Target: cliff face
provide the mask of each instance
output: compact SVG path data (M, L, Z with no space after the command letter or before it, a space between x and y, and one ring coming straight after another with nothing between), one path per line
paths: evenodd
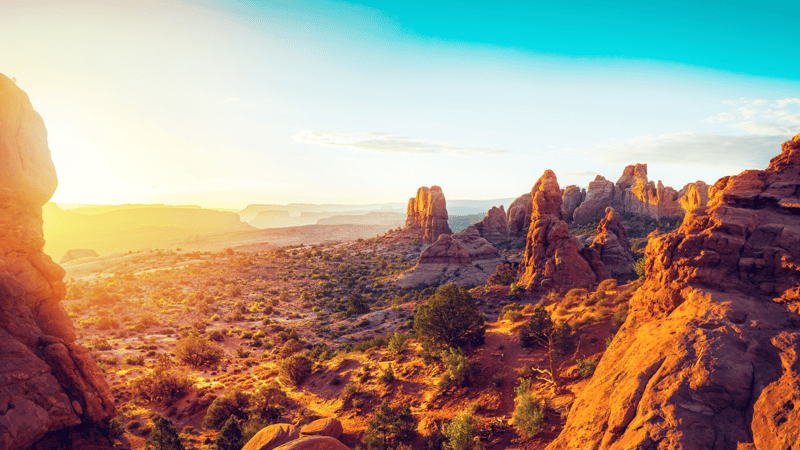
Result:
M113 397L99 369L91 359L86 349L75 344L75 330L60 302L65 295L64 270L43 253L42 207L55 191L57 180L47 143L47 134L42 119L33 109L27 95L5 76L0 75L0 357L0 447L11 450L26 448L47 432L85 423L99 423L114 415Z
M441 234L453 234L448 224L448 215L446 207L446 200L440 186L432 186L431 188L421 187L418 189L416 197L409 199L407 211L406 227L413 226L420 227L423 233L423 242L430 243L436 241Z
M506 215L503 205L499 207L493 207L488 211L486 216L479 222L472 225L479 233L481 237L485 239L494 246L504 245L508 241L509 237L508 225L506 219Z
M606 209L606 215L601 221L598 227L598 233L593 242L591 248L599 252L601 260L611 276L615 278L630 276L634 273L633 267L634 261L632 256L629 250L631 246L625 229L620 216L614 209L610 207Z
M588 288L597 281L608 277L596 251L589 249L581 250L582 246L568 231L568 226L563 220L562 197L555 174L551 170L547 170L532 188L532 210L523 263L520 267L520 285L531 290L550 290L562 293L573 288Z
M800 364L800 190L800 135L782 145L782 154L772 159L766 171L752 170L716 181L708 205L688 212L679 231L652 240L647 248L646 282L632 298L630 316L615 337L590 382L574 402L565 427L549 449L710 448L790 449L800 445Z

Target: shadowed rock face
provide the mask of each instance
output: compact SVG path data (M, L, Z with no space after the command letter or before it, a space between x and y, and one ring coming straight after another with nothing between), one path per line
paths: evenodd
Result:
M440 187L436 186L430 188L422 187L418 189L416 197L409 199L407 211L406 227L413 226L417 226L421 228L423 233L423 241L429 243L436 241L441 234L453 234L448 224L448 215L446 207L446 200Z
M766 171L752 170L716 181L708 205L688 212L679 231L652 240L647 248L646 282L632 298L630 316L615 337L587 387L576 399L561 435L547 447L551 449L619 449L642 448L664 449L729 448L781 449L798 448L800 441L800 364L797 359L800 348L800 158L800 135L782 145L782 154L772 159Z
M601 176L597 175L594 181L590 182L585 199L574 211L573 216L575 223L586 223L598 220L604 216L606 208L614 202L615 184Z
M573 215L575 210L586 199L586 191L581 189L575 185L570 185L565 188L562 194L562 216L566 222L570 223L574 219Z
M567 224L562 219L562 197L555 174L551 170L547 170L532 188L532 212L523 263L520 267L520 285L531 290L549 290L560 292L575 288L588 288L598 280L598 275L605 279L608 275L603 268L598 255L592 250L587 249L590 254L584 254L576 238L569 234Z
M530 193L525 193L513 201L508 210L507 214L508 232L511 245L512 248L523 248L529 230L532 210L532 198Z
M91 359L86 349L75 344L75 330L60 302L65 295L64 270L42 252L43 244L41 210L56 188L57 180L47 143L47 134L42 119L33 109L27 95L5 76L0 75L0 448L12 450L26 448L47 432L87 423L99 423L113 416L114 408L112 395L99 369Z
M630 246L627 233L622 222L620 215L612 208L608 207L606 210L606 215L601 221L598 227L598 233L593 242L591 248L599 252L601 260L611 276L617 278L631 275L634 271L633 268L634 260L629 250Z
M493 207L488 211L486 216L479 222L471 225L476 228L482 237L495 246L505 244L509 239L508 225L506 219L506 214L503 206L498 207Z

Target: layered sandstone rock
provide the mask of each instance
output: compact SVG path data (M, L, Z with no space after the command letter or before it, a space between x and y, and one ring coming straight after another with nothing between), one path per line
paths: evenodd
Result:
M336 418L326 418L322 419L319 419L303 426L300 431L300 435L327 436L338 439L341 435L343 431L343 428L340 420Z
M611 277L617 278L631 276L634 272L633 267L634 261L629 249L631 248L627 233L622 222L620 215L612 208L607 207L605 216L601 221L598 228L598 233L590 247L595 250L600 254L600 258Z
M687 184L679 193L679 202L682 208L687 212L689 212L696 208L704 206L708 203L709 195L709 186L704 182L699 180L696 182Z
M580 189L578 186L570 185L565 188L562 194L562 216L565 221L569 223L573 221L573 216L574 212L585 199L587 194L585 190Z
M454 283L460 286L478 285L483 284L496 271L496 266L502 263L502 258L496 249L485 239L481 237L479 232L473 225L459 233L451 236L444 234L440 235L438 240L423 251L417 264L397 280L397 285L403 287L435 286Z
M300 429L290 424L273 424L262 429L246 443L242 450L272 450L280 446L300 438Z
M531 223L527 239L523 263L520 267L520 285L531 290L547 290L563 292L573 288L588 288L598 280L598 274L604 279L608 275L603 268L596 251L589 249L581 250L583 246L579 244L576 238L569 234L567 224L562 219L562 197L555 174L551 170L547 170L534 186L531 193L532 201ZM590 262L594 262L594 269Z
M523 248L529 231L532 209L532 198L530 193L525 193L513 201L509 208L507 214L508 231L511 248Z
M600 220L605 214L605 209L613 203L615 191L615 184L601 176L597 175L594 181L590 182L585 199L574 211L574 221L581 224Z
M448 224L448 215L446 207L446 200L440 186L432 186L431 188L421 187L418 189L416 197L409 199L407 211L406 227L418 227L422 230L424 242L429 243L436 241L441 234L451 235L452 232Z
M481 236L494 246L500 246L506 244L509 238L509 233L505 210L503 206L498 207L493 207L488 211L486 216L480 222L473 224Z
M100 423L114 415L113 397L99 369L90 357L86 349L75 344L75 330L60 302L65 295L64 270L42 252L43 242L41 208L52 195L58 183L47 143L47 134L42 119L33 109L27 95L5 76L0 75L0 361L0 448L12 450L26 448L48 432L87 423Z
M549 449L627 449L631 448L708 449L748 448L763 449L798 449L800 414L800 369L797 356L800 345L800 144L800 135L782 145L782 151L764 171L752 170L716 181L709 204L689 211L679 231L653 239L647 247L646 282L631 300L631 313L603 357L591 381L573 403L565 428Z

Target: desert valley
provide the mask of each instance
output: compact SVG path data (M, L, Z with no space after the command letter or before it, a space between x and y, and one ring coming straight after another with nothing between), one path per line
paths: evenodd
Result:
M408 186L409 201L375 204L253 204L242 210L148 204L63 206L48 202L58 185L44 124L25 94L12 80L0 74L0 244L0 447L7 449L406 449L793 449L800 440L800 134L777 147L768 166L676 189L648 179L648 164L632 160L616 180L599 175L585 188L561 185L551 169L530 176L531 191L514 198L480 201L448 201L441 187Z

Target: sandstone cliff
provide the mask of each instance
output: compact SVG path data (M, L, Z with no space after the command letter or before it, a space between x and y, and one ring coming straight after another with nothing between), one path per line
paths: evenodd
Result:
M496 249L485 239L481 237L474 224L461 232L452 236L445 234L440 235L437 241L423 251L420 256L418 263L397 280L397 285L403 287L436 286L452 283L462 286L477 285L484 284L491 275L495 273L497 265L502 264L502 258Z
M33 109L27 95L5 76L0 75L0 356L0 448L12 450L26 448L48 432L81 424L101 422L114 415L113 397L99 369L91 359L86 349L75 344L75 330L60 302L65 295L64 270L43 253L42 207L52 195L58 183L47 143L47 134L42 119Z
M615 184L601 176L597 175L594 181L590 182L585 199L574 211L574 219L575 223L586 223L601 219L605 214L605 209L613 204L615 192Z
M520 267L520 277L519 284L527 289L536 291L547 290L561 292L574 288L587 288L600 279L606 279L608 275L599 259L600 255L593 249L582 249L576 238L569 234L567 224L562 219L562 197L555 174L548 169L531 189L532 210L523 263Z
M613 208L607 207L605 216L601 221L598 227L598 233L590 247L595 250L600 254L600 258L611 277L618 278L632 276L634 272L633 268L634 260L630 252L631 246L625 229L620 216Z
M529 231L532 209L532 198L530 193L525 193L513 201L508 210L507 215L508 230L511 247L516 248L523 248Z
M407 211L406 227L418 227L422 230L424 242L429 243L436 241L441 234L451 235L452 232L448 225L448 215L446 207L446 200L440 186L432 186L431 188L423 187L419 188L415 197L409 199Z
M509 231L504 207L502 205L499 207L493 207L488 211L486 216L479 222L472 225L479 233L481 237L485 239L494 246L498 246L505 245L509 238Z
M587 192L574 185L570 185L563 190L562 197L562 216L565 221L569 223L573 221L573 215L575 210L583 203L586 198Z
M689 212L698 207L704 206L708 203L709 195L709 187L704 181L699 181L687 184L679 193L680 197L679 202L682 208L687 212Z
M675 449L791 449L800 445L800 317L800 135L782 145L782 151L764 171L752 170L716 181L709 204L688 212L679 231L653 239L647 247L646 282L631 300L632 311L603 357L591 381L574 402L564 429L548 449L628 449L632 448Z

